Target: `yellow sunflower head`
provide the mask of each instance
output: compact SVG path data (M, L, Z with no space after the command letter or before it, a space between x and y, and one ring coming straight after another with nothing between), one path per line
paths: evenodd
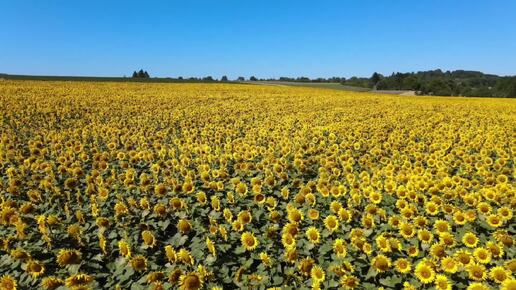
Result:
M9 275L4 274L0 279L0 289L4 290L16 290L17 288L17 282L14 278Z
M410 272L412 267L410 261L404 258L398 258L394 263L394 265L397 271L404 274Z
M451 290L452 288L452 284L446 276L442 274L437 274L439 275L436 275L434 283L435 285L436 290Z
M52 290L64 285L65 283L65 281L54 276L49 276L42 279L41 286L42 288L48 290Z
M489 273L489 277L494 281L499 284L504 282L505 280L510 278L511 276L511 272L505 269L504 267L500 266L496 266L492 268L491 269Z
M312 226L308 228L306 232L306 236L309 241L314 244L316 244L320 243L320 234L316 227Z
M77 251L78 250L66 249L61 249L58 254L57 257L57 261L60 266L63 267L67 265L75 264L79 264L81 261L81 252Z
M181 275L179 279L179 289L184 290L194 290L201 289L203 286L203 279L200 274L195 272L192 272Z
M45 272L45 268L43 264L35 260L32 260L27 263L26 269L29 274L34 277L38 277L44 273Z
M328 215L324 220L324 224L327 229L331 232L333 232L337 230L339 226L339 222L336 216L332 215Z
M259 243L254 234L248 231L245 231L241 236L241 242L243 247L248 251L253 251L257 247Z
M372 259L371 264L374 269L379 272L384 272L388 270L391 266L391 262L390 258L389 258L384 255L380 254Z
M325 273L323 269L319 266L318 265L314 265L311 269L310 271L310 275L313 282L314 281L318 283L323 282L325 279Z
M71 276L66 279L65 283L68 287L72 287L86 285L90 283L94 280L93 276L83 273L79 273Z
M137 256L132 257L130 262L133 269L138 272L142 272L146 270L147 268L147 260L144 256L140 255L135 255Z
M420 281L425 284L431 283L435 278L435 272L433 268L427 263L423 261L421 262L420 262L416 265L414 273L415 275L419 280Z

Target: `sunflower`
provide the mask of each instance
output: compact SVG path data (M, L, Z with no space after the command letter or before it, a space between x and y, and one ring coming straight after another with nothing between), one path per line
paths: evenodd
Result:
M395 269L399 272L405 274L411 271L411 266L412 268L410 261L404 258L398 258L394 263Z
M294 248L296 246L296 242L293 236L289 232L285 232L282 236L282 243L285 248L288 249Z
M284 233L288 233L292 235L294 237L298 234L299 230L299 228L297 224L295 223L288 223L283 227L283 231Z
M465 216L463 212L459 210L455 212L454 211L453 217L453 221L458 225L463 225L468 221Z
M350 211L346 209L342 208L337 212L340 220L346 223L349 223L351 220L352 216Z
M455 255L456 260L460 262L463 266L466 266L473 262L473 260L470 252L469 252L465 250L460 250L456 252L455 251L454 257Z
M165 274L163 272L159 271L152 271L154 272L150 272L147 276L147 283L153 283L161 281L165 278Z
M233 215L230 209L229 208L225 208L223 211L223 215L226 221L228 222L232 222L233 218Z
M431 283L435 278L435 271L426 262L422 261L417 264L415 268L414 273L418 280L425 284Z
M408 282L404 282L403 285L403 290L417 290L416 286L415 286Z
M490 250L493 257L501 258L504 255L503 244L499 243L496 243L492 241L488 241L486 244L486 247Z
M339 238L335 240L333 244L333 250L336 255L343 258L346 257L347 253L346 246L343 239Z
M388 240L383 233L382 235L378 235L375 240L377 247L383 252L390 252L391 250L390 244Z
M481 202L477 204L477 211L481 214L482 214L486 215L491 213L492 209L492 208L488 203L484 202Z
M433 216L438 214L439 212L439 206L435 203L431 201L430 201L425 204L425 210L428 214Z
M237 217L239 222L243 225L244 225L248 224L252 222L252 216L250 212L246 210L244 210L239 213Z
M419 254L419 249L417 247L413 246L409 246L406 250L407 254L411 257L417 257Z
M306 234L307 239L313 244L317 244L320 243L320 234L316 227L312 226L307 229L305 234Z
M451 227L447 221L443 220L436 220L434 224L434 228L437 233L440 234L447 232L449 232L451 229Z
M216 257L216 250L214 242L208 237L206 237L206 242L205 240L206 246L207 248L210 253L215 257Z
M35 278L39 277L41 275L45 272L45 268L43 264L35 260L32 260L27 263L26 270L29 274Z
M245 231L241 236L241 242L243 247L248 251L253 251L257 247L259 243L254 234L248 231Z
M14 258L18 260L20 260L24 261L31 258L31 255L26 251L20 248L16 248L18 249L13 249L10 251L10 255Z
M5 290L16 290L17 288L17 283L15 279L9 275L5 274L0 278L0 289Z
M272 261L269 255L265 252L261 252L259 255L261 261L264 266L269 267L272 265Z
M500 290L512 290L516 289L516 279L512 278L507 278L501 285Z
M490 287L482 283L476 282L472 283L465 289L468 290L490 290Z
M178 231L183 234L187 234L192 228L190 222L186 219L180 219L177 224L177 226L176 226Z
M195 272L192 272L181 275L179 279L179 289L184 290L194 290L201 289L203 286L203 279L200 274Z
M439 259L445 256L446 254L445 249L446 251L446 247L444 244L440 243L434 243L430 248L430 250L429 251L432 256L438 259Z
M365 254L369 256L372 252L372 245L370 243L366 242L365 241L362 245L362 250Z
M301 211L299 209L295 208L292 208L287 210L287 216L288 220L292 223L296 223L296 224L302 221L303 219L303 215Z
M381 193L376 191L373 192L369 194L369 198L372 203L377 204L381 203L383 197Z
M449 248L454 247L456 243L455 236L452 234L448 232L446 232L439 235L439 242L445 245Z
M118 242L118 246L120 254L125 258L130 258L131 256L131 252L130 245L124 240L122 240Z
M345 289L354 289L359 286L360 281L358 278L352 275L345 275L341 277L339 281L340 285Z
M479 263L486 264L490 262L492 257L492 252L487 249L483 247L479 247L474 250L473 253L474 256Z
M310 274L312 281L316 283L320 283L324 281L325 279L325 273L323 269L318 265L315 265L311 268L310 273Z
M507 270L501 266L496 266L492 268L491 268L489 272L489 277L494 281L499 284L502 283L511 276L511 272Z
M311 275L311 271L314 265L315 265L315 261L311 258L309 257L305 257L305 258L301 260L298 267L302 275L306 276L310 276Z
M482 264L481 264L474 263L474 262L465 267L468 273L470 279L477 281L481 281L485 280L486 276L486 268Z
M391 266L391 260L387 257L384 255L380 254L372 259L371 264L372 267L379 272L384 272L388 270Z
M470 248L475 248L478 242L478 239L476 235L470 232L467 232L467 234L466 232L462 238L462 241L464 245Z
M67 265L75 264L79 264L81 261L81 257L82 255L80 251L69 249L61 249L58 254L57 257L57 261L60 266L63 267Z
M177 259L177 254L175 250L171 245L166 245L164 249L165 249L165 254L167 258L167 259L170 263L174 263Z
M488 216L487 216L486 220L489 225L494 228L497 228L503 225L503 221L504 221L501 217L496 214L492 214Z
M328 215L324 220L324 224L329 231L333 233L334 231L338 229L339 225L339 222L336 216L332 215Z
M169 283L174 284L178 283L180 278L183 274L182 270L178 268L175 269L169 273L168 278Z
M444 257L441 261L441 269L446 272L452 274L457 272L458 270L458 263L453 257L447 256L448 257Z
M434 237L432 233L432 232L429 231L425 229L422 229L418 231L417 235L419 240L424 244L431 244L431 241L432 243Z
M434 280L436 290L450 290L452 289L452 285L446 276L441 274L437 274L435 278L435 282Z
M134 270L138 272L142 272L146 270L147 268L147 260L144 256L140 255L135 255L137 256L132 257L130 262L131 266Z
M497 211L497 215L501 217L504 221L508 221L512 219L513 215L513 210L510 208L506 206L502 206L504 207L500 207Z
M93 276L83 273L79 273L71 276L66 279L65 284L69 287L79 286L86 285L90 283L94 280Z
M320 215L318 210L314 209L309 209L308 212L308 217L312 220L316 220L319 218L319 214Z
M239 195L243 197L247 195L248 189L247 185L244 183L240 182L236 185L235 190L235 192L239 194Z
M177 261L187 265L193 265L194 263L194 259L189 250L185 249L186 248L181 248L177 253Z
M298 258L298 254L295 248L289 248L285 250L284 260L292 264L294 264L296 263Z
M399 226L399 231L402 236L406 239L410 239L411 238L415 235L415 231L413 226L409 223L401 223Z
M64 285L65 283L65 281L54 276L48 276L44 278L43 278L41 283L41 287L44 289L48 290L52 290Z

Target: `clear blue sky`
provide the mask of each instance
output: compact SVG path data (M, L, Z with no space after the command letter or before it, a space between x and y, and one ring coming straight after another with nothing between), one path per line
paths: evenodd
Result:
M516 75L516 0L383 0L297 1L265 0L172 1L48 0L0 0L0 72L15 74L119 76L130 75L133 70L141 68L148 70L151 76L208 76L219 77L225 74L231 77L255 75L259 77L298 76L320 77L341 76L370 76L375 70L384 74L440 68L444 70L465 69L505 75Z

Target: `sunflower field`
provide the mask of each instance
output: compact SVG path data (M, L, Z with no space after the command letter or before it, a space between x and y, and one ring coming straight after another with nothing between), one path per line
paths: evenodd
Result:
M0 289L404 289L516 289L515 224L513 214L516 204L516 100L492 99L393 96L296 87L226 84L172 84L9 81L0 81Z

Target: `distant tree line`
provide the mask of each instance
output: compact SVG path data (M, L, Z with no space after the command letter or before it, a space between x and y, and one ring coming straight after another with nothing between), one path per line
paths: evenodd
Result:
M307 77L299 77L295 78L285 77L281 77L278 79L258 79L262 81L310 82L316 83L321 82L340 83L344 85L368 88L375 90L412 90L421 95L462 96L471 96L512 98L516 98L516 76L510 76L504 77L491 74L485 74L481 72L460 70L443 72L441 69L407 73L393 73L389 76L384 76L376 72L370 77L352 77L347 79L343 77L319 78L311 79Z
M516 76L510 76L504 77L491 74L485 74L481 72L460 70L452 71L437 70L403 73L396 72L388 76L383 75L375 72L371 77L358 77L354 76L350 78L341 77L319 78L311 78L303 76L298 77L258 78L254 76L246 77L240 76L233 80L238 82L249 81L271 81L294 82L331 83L339 83L344 85L367 88L374 90L412 90L422 95L460 96L505 97L516 98ZM224 75L219 80L211 76L201 77L192 77L162 78L169 81L190 82L230 82L229 78ZM141 79L146 79L150 78L149 74L145 70L133 71L132 78Z
M393 73L389 76L385 76L375 73L370 79L369 87L381 90L414 90L419 94L430 95L453 96L451 95L464 96L505 97L516 97L516 76L509 77L505 77L489 74L485 74L481 72L460 70L443 72L439 68L438 70L426 71L414 73Z

